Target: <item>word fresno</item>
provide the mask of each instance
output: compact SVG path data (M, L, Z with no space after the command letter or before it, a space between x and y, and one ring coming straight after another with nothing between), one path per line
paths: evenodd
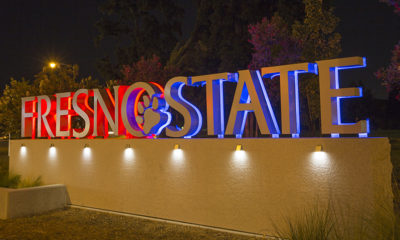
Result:
M125 135L129 137L142 137L159 135L164 129L167 137L183 137L188 138L196 135L200 131L203 121L203 116L197 107L182 97L183 85L194 86L198 85L206 87L206 118L208 135L216 135L220 137L227 135L234 135L238 138L242 136L248 112L254 112L261 134L270 134L275 137L281 134L291 134L296 138L300 133L300 121L298 75L304 73L310 73L319 74L321 117L321 129L323 134L367 134L369 130L368 119L349 124L341 122L340 109L340 98L362 97L362 88L339 88L339 71L344 69L366 67L365 58L359 57L350 57L337 59L318 61L314 63L303 63L270 67L263 67L260 71L242 70L235 73L222 73L189 77L174 77L167 82L164 88L156 83L137 82L129 86L114 86L113 93L108 89L104 90L94 89L80 89L75 92L56 93L52 98L46 95L22 98L21 129L22 137L71 137L80 138L101 136L107 137L109 132L115 135ZM281 121L281 130L278 125L261 77L272 78L280 75ZM226 126L224 116L223 81L237 82L236 88L230 113ZM184 120L182 126L171 125L170 107L182 115ZM73 116L77 116L85 123L80 127L72 127L72 120ZM89 98L94 101L89 104Z

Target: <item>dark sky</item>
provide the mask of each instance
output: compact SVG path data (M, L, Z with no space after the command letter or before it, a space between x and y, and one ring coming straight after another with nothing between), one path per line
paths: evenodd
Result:
M96 35L96 31L93 25L99 16L97 10L98 0L15 0L10 1L3 1L0 10L0 28L1 32L0 43L0 75L1 87L8 82L10 77L31 79L51 59L55 59L60 62L70 64L77 63L80 67L81 76L91 75L96 77L100 77L95 68L95 61L109 50L95 48L93 40ZM400 17L394 14L392 9L377 0L335 0L335 13L341 20L338 30L342 35L342 57L357 56L367 56L367 70L353 70L344 76L347 83L361 80L374 94L374 96L381 98L385 97L385 90L371 74L381 66L387 65L390 59L390 52L396 42L400 40ZM188 16L193 16L193 7L186 1L182 1L189 7ZM187 19L185 28L188 32L193 19Z

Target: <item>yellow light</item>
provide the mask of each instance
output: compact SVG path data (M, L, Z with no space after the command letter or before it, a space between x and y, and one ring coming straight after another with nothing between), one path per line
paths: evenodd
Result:
M315 148L315 152L321 152L323 150L323 146L321 145L317 145Z
M240 144L236 146L236 151L240 151L244 149L243 148L241 144Z
M175 144L174 146L174 150L180 149L180 145L179 144Z
M54 62L50 62L49 65L50 68L55 68L57 64Z

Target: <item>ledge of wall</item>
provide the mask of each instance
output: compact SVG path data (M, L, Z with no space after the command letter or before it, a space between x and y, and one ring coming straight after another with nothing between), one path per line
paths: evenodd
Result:
M293 216L316 203L326 203L332 200L336 203L345 205L356 212L364 212L384 196L389 196L383 199L391 205L391 178L390 145L387 138L303 138L299 139L283 138L277 139L260 138L256 139L90 139L68 140L12 140L10 147L10 170L25 177L34 177L41 176L46 184L61 183L67 186L72 204L174 220L210 226L256 233L273 233L272 223L279 224L285 216ZM243 145L243 151L235 152L236 144ZM323 146L323 152L314 152L317 145ZM173 150L175 144L179 144L181 149L176 151ZM125 150L128 143L133 149ZM55 148L50 149L50 144L54 144ZM85 144L90 148L84 149Z
M27 188L16 189L4 188L0 188L0 219L4 219L20 217L33 215L38 214L57 209L62 209L67 205L68 201L68 195L65 186L60 184L56 184L52 185Z

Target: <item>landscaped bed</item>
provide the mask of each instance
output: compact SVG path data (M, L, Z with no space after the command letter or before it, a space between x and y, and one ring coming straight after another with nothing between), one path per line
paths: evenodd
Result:
M44 239L93 239L100 240L105 239L109 240L112 239L153 240L157 239L172 240L223 240L234 240L244 240L259 239L261 238L250 237L205 229L147 220L134 217L124 216L79 209L73 208L52 212L43 215L30 217L12 219L4 220L0 220L0 239L13 239L17 240L26 239L33 239L37 240Z

